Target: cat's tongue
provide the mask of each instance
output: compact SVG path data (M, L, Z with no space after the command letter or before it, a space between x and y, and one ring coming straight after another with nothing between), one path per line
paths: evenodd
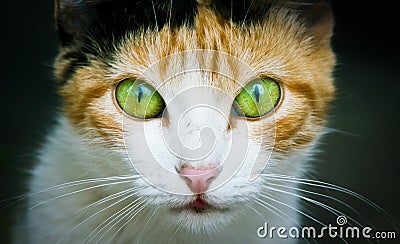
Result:
M200 197L197 197L191 204L192 207L195 208L205 208L207 207L207 203Z

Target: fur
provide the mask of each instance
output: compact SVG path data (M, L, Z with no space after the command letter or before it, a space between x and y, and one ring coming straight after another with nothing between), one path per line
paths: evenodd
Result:
M58 122L40 153L38 166L32 174L29 203L32 207L16 231L20 242L40 243L96 241L105 242L111 240L121 243L162 241L167 242L256 243L265 241L257 237L256 230L266 221L275 226L298 226L299 220L295 195L264 190L276 181L271 175L302 177L310 166L308 162L320 137L323 133L328 107L334 95L332 72L335 60L329 41L332 34L332 18L329 8L321 1L246 1L242 9L235 8L230 13L226 1L201 1L188 4L186 9L160 1L153 4L136 1L85 1L59 0L55 6L62 45L55 67L56 78L60 84L59 90L64 102ZM205 200L218 208L200 213L181 208L194 200L184 180L173 171L187 162L167 149L164 140L170 138L169 145L184 144L190 148L201 148L202 130L210 126L213 132L214 150L204 158L189 163L199 166L223 164L221 174L211 184ZM124 113L115 102L115 86L125 78L143 79L157 89L167 103L167 115L151 120L139 120ZM272 113L257 119L244 119L231 114L232 101L245 84L258 77L270 77L280 84L282 95L279 104ZM247 154L241 158L229 157L234 136L247 150ZM218 110L199 109L195 114L185 114L185 106L191 103L205 104ZM115 12L112 24L123 24L113 29L107 27L110 18L104 10L108 8L126 11ZM42 191L53 186L81 180L82 184ZM133 194L123 200L124 196L112 195L131 190ZM105 178L104 185L86 180ZM164 172L153 163L150 155L163 166ZM145 10L135 9L129 18L129 10L140 5ZM131 20L134 25L119 21L120 14L123 20ZM123 211L133 205L132 215ZM283 203L285 207L284 212L276 211ZM111 196L118 200L101 202ZM119 215L122 221L109 221ZM251 176L254 166L259 174ZM254 164L260 158L265 160L258 165ZM76 22L68 18L78 15ZM194 86L196 94L189 93ZM84 30L77 34L78 27Z

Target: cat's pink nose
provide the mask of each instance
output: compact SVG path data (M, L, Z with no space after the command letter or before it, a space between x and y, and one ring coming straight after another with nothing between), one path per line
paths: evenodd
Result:
M180 171L181 176L186 180L189 187L192 192L197 194L202 193L204 193L208 188L211 182L219 173L217 169L218 168L193 169L195 168L187 167L183 167Z

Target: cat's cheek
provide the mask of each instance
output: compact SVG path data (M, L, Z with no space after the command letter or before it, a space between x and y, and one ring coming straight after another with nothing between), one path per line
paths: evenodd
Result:
M307 93L300 89L291 87L288 87L285 91L285 96L280 105L274 112L272 116L274 117L273 125L275 134L274 143L274 150L278 152L283 152L289 154L298 150L309 146L318 137L317 135L322 131L325 122L324 115L318 108L313 95L306 95ZM312 94L311 92L307 94Z
M127 153L129 155L130 165L135 171L139 175L144 179L151 188L159 188L171 192L175 190L178 192L185 192L189 194L190 192L185 183L176 171L176 167L179 165L180 159L171 153L163 138L163 132L161 120L158 119L146 121L139 121L126 118L124 121L124 141Z

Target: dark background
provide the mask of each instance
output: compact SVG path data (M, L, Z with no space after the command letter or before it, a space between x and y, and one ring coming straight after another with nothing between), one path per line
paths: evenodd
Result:
M361 1L339 1L333 1L336 24L333 45L337 54L338 64L335 74L338 96L332 107L329 127L337 130L326 137L322 146L323 151L315 162L318 179L345 187L366 197L384 209L396 220L400 221L399 192L400 175L399 146L400 137L399 92L400 88L399 69L399 38L396 37L399 27L398 15L395 7L377 3L371 5ZM55 95L55 86L52 76L52 64L57 52L58 40L54 29L52 0L39 1L20 0L1 2L1 56L0 61L1 101L1 114L0 127L2 132L0 143L0 200L20 195L24 193L26 176L31 168L35 152L43 140L43 136L50 128L60 100ZM339 196L359 211L367 210L370 221L382 230L394 230L393 226L382 220L382 214L374 210L366 204L348 196ZM7 242L8 227L12 226L15 206L9 206L3 200L0 204L0 243Z

